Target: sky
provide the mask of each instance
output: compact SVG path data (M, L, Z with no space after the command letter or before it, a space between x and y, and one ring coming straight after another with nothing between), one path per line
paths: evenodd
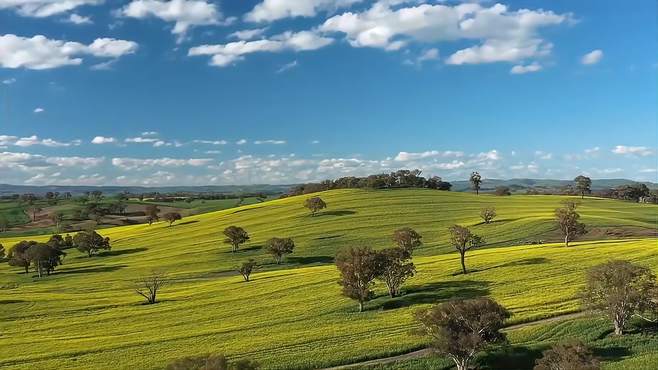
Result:
M628 2L601 0L501 1L369 0L0 0L0 183L40 185L159 185L288 184L417 168L447 180L465 180L473 170L488 178L537 178L570 179L582 174L595 178L621 178L658 182L658 35L656 1L648 0Z

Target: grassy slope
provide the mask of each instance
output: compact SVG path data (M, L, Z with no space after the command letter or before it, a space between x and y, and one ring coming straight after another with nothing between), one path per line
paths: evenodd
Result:
M162 224L122 227L101 231L114 240L114 250L105 256L89 259L72 250L58 274L38 282L4 265L0 269L0 283L7 285L0 293L0 345L3 349L0 365L18 368L156 368L182 356L218 351L237 356L254 356L269 368L310 367L339 363L411 349L422 345L422 339L407 334L412 324L411 312L422 305L456 296L493 295L514 312L513 322L525 321L579 309L573 298L586 267L613 257L632 259L657 268L656 239L587 243L568 249L555 245L486 249L469 254L468 263L476 272L465 277L453 276L458 264L455 254L436 255L448 251L443 230L451 223L477 224L477 213L482 204L495 202L502 222L475 228L495 242L524 239L553 228L550 218L561 197L498 197L413 190L388 192L338 191L321 194L331 207L322 216L308 217L300 205L303 199L293 198L187 218L183 224L169 228ZM289 266L328 263L338 247L351 244L388 245L391 230L404 225L415 227L425 236L426 245L417 254L418 275L409 282L406 296L393 301L381 297L370 304L371 310L361 315L353 312L354 304L340 296L333 265L259 272L251 283L243 283L234 274L223 272L250 256L269 263L260 246L271 236L293 236L299 248ZM658 207L591 199L581 207L587 224L654 227ZM156 268L164 270L177 279L162 294L163 303L145 307L131 290L131 280ZM221 242L220 231L229 224L243 225L254 237L244 251L233 256ZM15 239L0 242L10 246Z

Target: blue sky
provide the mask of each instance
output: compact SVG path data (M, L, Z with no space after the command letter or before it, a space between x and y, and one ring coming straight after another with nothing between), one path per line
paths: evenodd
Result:
M255 0L251 1L171 0L0 0L0 183L39 184L192 185L258 183L293 183L349 175L363 175L415 167L449 180L464 179L473 169L490 178L532 177L569 179L583 173L595 178L626 178L656 181L658 134L658 62L656 1L545 1L471 2L424 0Z

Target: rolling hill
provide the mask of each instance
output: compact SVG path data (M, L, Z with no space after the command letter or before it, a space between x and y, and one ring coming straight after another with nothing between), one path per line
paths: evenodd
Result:
M91 259L72 249L54 275L40 280L4 264L0 268L0 345L3 349L0 367L16 369L54 368L85 369L157 369L180 357L220 352L236 358L253 357L266 368L317 368L407 351L424 346L424 339L410 335L413 310L449 298L491 295L513 312L510 324L526 322L580 310L575 294L583 282L585 268L612 258L629 259L658 269L657 238L637 238L656 234L658 206L592 198L581 201L582 220L590 227L592 239L606 237L612 240L583 241L567 249L560 244L524 245L528 242L556 240L553 210L567 197L551 196L520 196L505 197L425 190L398 190L386 191L338 190L319 194L330 207L314 218L301 206L305 197L294 197L189 217L171 227L163 223L112 228L100 231L113 240L113 249ZM366 313L356 314L354 303L341 296L332 257L340 247L368 245L378 248L389 246L392 231L403 226L412 226L424 236L424 244L413 257L419 273L406 284L404 296L389 300L379 286L379 297L368 304ZM453 223L468 225L488 240L488 247L468 254L467 263L473 272L465 276L453 274L458 271L458 259L447 244L446 228ZM166 272L171 280L157 305L145 306L133 290L133 280L154 270ZM264 241L272 237L293 237L297 247L285 266L276 266L263 249ZM235 255L222 241L221 230L230 225L243 226L253 238ZM251 257L263 265L247 284L232 270L236 265ZM494 205L499 213L495 223L484 225L478 217L480 208ZM532 337L513 336L515 344L531 343ZM0 239L7 247L23 238Z

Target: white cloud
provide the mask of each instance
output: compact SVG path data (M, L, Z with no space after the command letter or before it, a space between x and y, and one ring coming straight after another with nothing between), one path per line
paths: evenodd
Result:
M216 25L230 23L232 19L224 19L216 4L203 0L134 0L120 10L120 14L126 17L141 19L155 17L165 21L174 23L172 33L178 36L178 42L183 40L187 31L192 27L201 26Z
M34 113L38 114L41 113L45 112L45 109L41 108L42 107L38 107L34 109L33 112Z
M191 48L188 53L189 56L211 56L210 65L221 67L226 67L244 59L245 55L254 53L263 52L302 51L315 50L326 46L332 43L333 39L324 37L319 35L315 32L309 31L302 31L294 33L289 31L275 36L269 39L263 39L252 41L238 41L225 44L207 45L203 45Z
M475 3L464 3L455 5L443 4L422 4L399 7L393 7L406 2L392 1L378 1L368 10L356 13L349 12L331 17L319 29L325 32L339 32L345 34L348 42L354 47L371 47L389 50L398 50L411 42L430 43L445 41L474 40L482 43L455 52L447 58L446 63L458 65L497 62L517 62L526 59L544 56L550 53L552 45L537 35L540 28L569 22L572 17L568 14L564 15L556 14L550 11L521 9L517 11L510 11L505 5L497 4L488 7Z
M364 0L263 0L244 16L245 20L255 22L272 21L285 18L294 17L312 17L316 15L321 11L334 11L340 8L346 8Z
M132 143L143 144L145 143L152 144L157 142L161 140L151 137L140 137L142 136L138 137L127 138L123 141L126 143Z
M78 25L93 24L93 22L90 17L83 16L74 13L70 15L68 21L71 23Z
M202 158L180 159L168 158L149 159L129 158L113 158L111 163L115 166L125 170L131 170L142 169L150 167L174 167L191 166L195 167L206 166L212 163L213 159Z
M22 68L39 70L48 69L72 65L79 65L84 61L80 56L89 55L101 58L116 58L133 53L139 48L136 42L106 38L99 38L90 44L86 45L76 42L49 39L42 35L37 35L30 38L9 34L0 36L0 67L9 68Z
M141 133L142 136L157 136L159 133L155 131L146 131Z
M82 6L89 5L97 5L102 4L105 0L0 0L0 9L15 9L19 15L30 17L47 17L68 12Z
M284 140L257 140L253 143L257 145L266 144L281 145L286 144L286 141Z
M278 69L277 69L276 73L282 73L297 67L298 65L298 64L297 60L294 60L294 61L287 63L282 66Z
M52 147L61 147L76 146L81 144L80 140L74 140L70 142L60 142L49 138L41 139L37 135L33 135L28 137L23 137L15 140L12 144L13 145L21 147L27 147L39 145L43 146Z
M405 152L403 151L398 153L394 160L400 162L411 161L430 158L460 157L464 156L464 153L460 151L441 151L431 150L433 151L417 152Z
M426 61L437 60L439 59L439 50L436 48L431 48L422 53L417 59L418 63L422 63Z
M14 78L10 78L8 79L2 80L2 84L6 85L10 85L15 83L17 80Z
M237 141L236 140L236 145L243 145L247 143L247 140L245 139L241 139Z
M535 156L543 160L549 160L553 158L553 155L554 154L541 151L535 151Z
M599 63L603 57L603 51L599 49L596 49L584 55L581 59L581 63L584 65L593 65Z
M93 138L91 142L93 144L104 144L115 143L117 140L113 137L111 137L97 136Z
M196 139L198 140L193 140L193 143L201 144L216 145L226 145L228 142L225 140L204 140Z
M255 29L249 29L237 31L232 33L227 36L230 38L234 38L240 40L251 40L259 37L263 35L267 28L259 28Z
M521 64L513 66L510 71L511 74L523 74L541 71L543 67L538 63L534 62L526 65Z
M648 156L654 154L654 150L644 146L633 146L617 145L612 151L612 153L622 155L627 155Z

